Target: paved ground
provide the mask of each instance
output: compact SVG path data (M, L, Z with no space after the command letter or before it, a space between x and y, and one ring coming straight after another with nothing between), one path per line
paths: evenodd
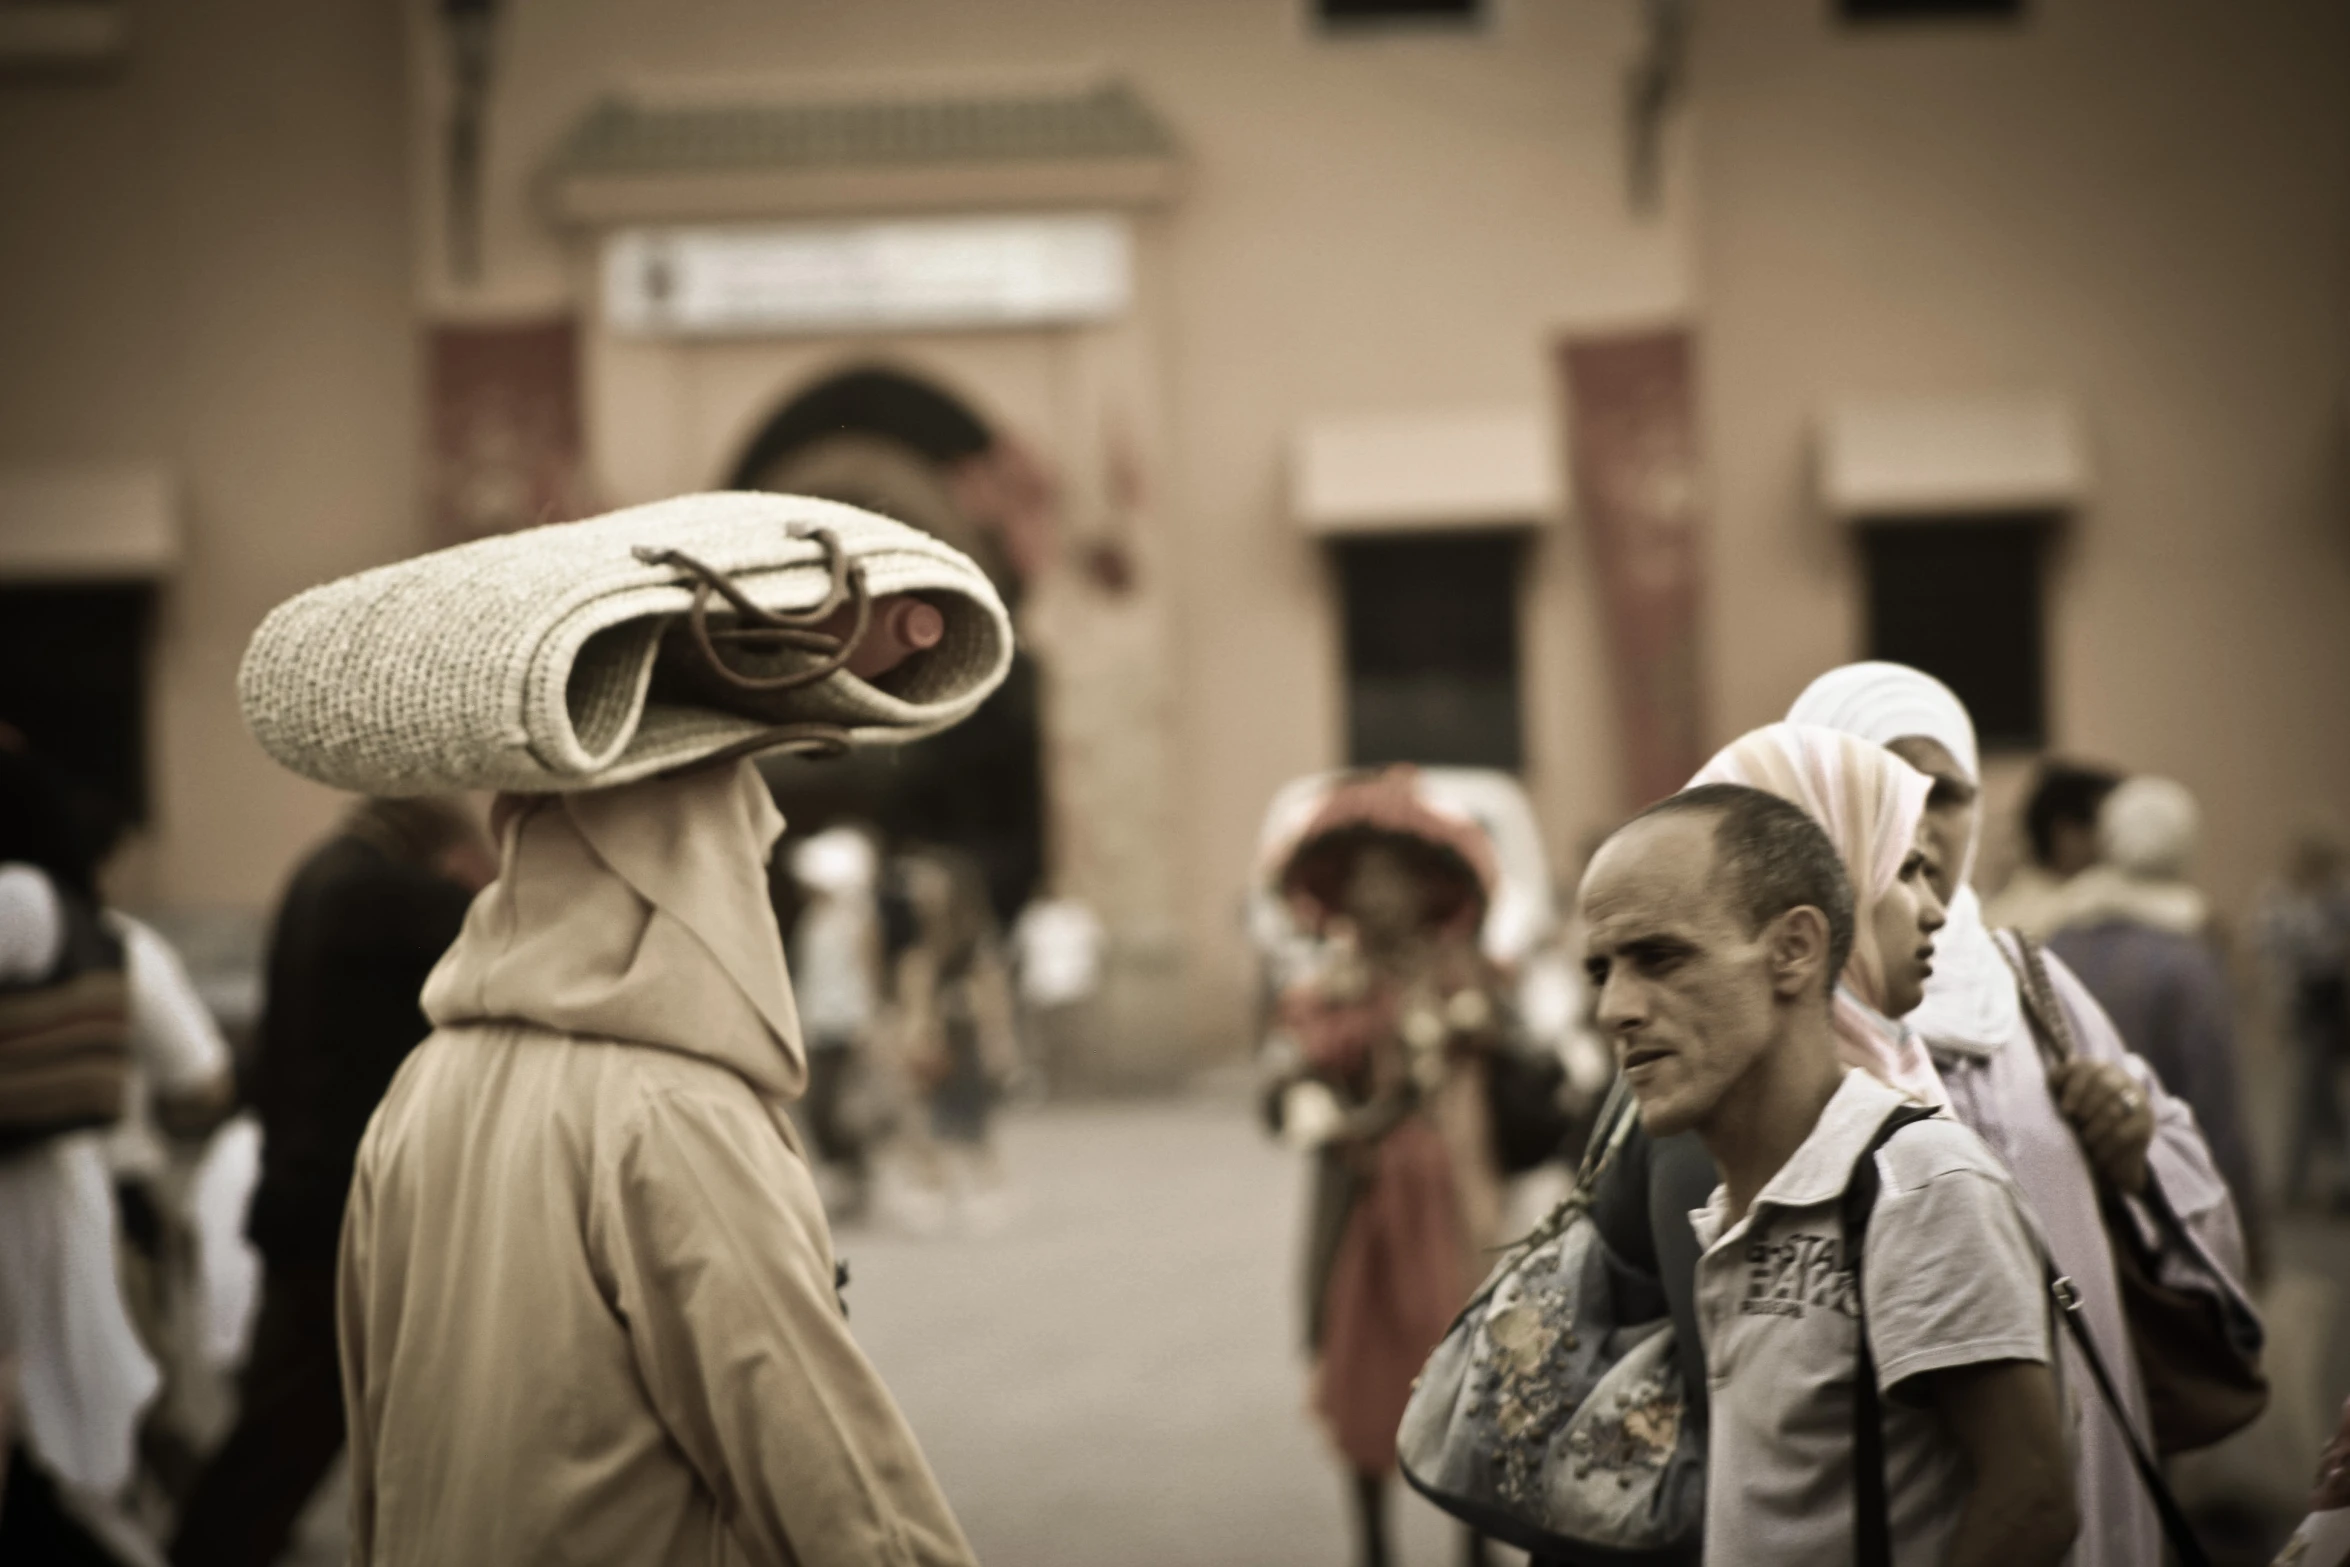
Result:
M1047 1110L1009 1122L1004 1143L1019 1200L1007 1225L993 1236L921 1240L851 1230L839 1242L855 1273L849 1294L854 1328L899 1395L983 1561L1031 1567L1305 1567L1348 1560L1340 1477L1306 1411L1293 1282L1303 1169L1267 1140L1235 1102L1180 1102ZM1404 1563L1449 1563L1459 1550L1449 1525L1414 1497L1396 1497Z
M1296 1159L1267 1142L1232 1095L1150 1103L1049 1108L1009 1119L1003 1142L1018 1200L997 1232L917 1238L884 1227L844 1231L853 1327L899 1396L983 1561L1001 1567L1338 1567L1350 1559L1339 1476L1305 1410L1294 1284L1302 1178ZM2251 1475L2285 1508L2303 1491L2319 1440L2309 1422L2350 1392L2350 1224L2301 1214L2282 1221L2275 1239L2286 1292L2277 1299L2279 1417L2217 1466L2217 1484ZM1413 1497L1396 1497L1404 1564L1431 1567L1457 1559L1456 1537L1443 1519ZM341 1559L340 1494L322 1498L298 1562L323 1567ZM2273 1520L2253 1519L2226 1561L2265 1562ZM2274 1124L2283 1106L2267 1072L2255 1072L2256 1120Z

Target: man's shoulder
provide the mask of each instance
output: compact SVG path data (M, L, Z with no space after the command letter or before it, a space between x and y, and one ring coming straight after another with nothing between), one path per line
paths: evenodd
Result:
M781 1124L786 1119L774 1100L726 1064L658 1045L581 1039L574 1043L596 1051L601 1058L598 1118L620 1128L623 1146L648 1135L657 1139L676 1135L682 1126L702 1128L728 1141L764 1147L771 1138L797 1151Z
M1878 1152L1885 1194L1911 1192L1947 1176L1981 1177L2006 1186L2012 1180L2000 1157L1974 1132L1945 1112L1918 1120L1897 1130Z

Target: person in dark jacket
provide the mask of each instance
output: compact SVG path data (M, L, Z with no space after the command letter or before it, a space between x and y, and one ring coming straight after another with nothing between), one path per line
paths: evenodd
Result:
M2126 781L2106 798L2098 818L2101 861L2075 878L2066 893L2064 921L2047 942L2104 1008L2130 1049L2154 1068L2164 1088L2191 1106L2206 1144L2232 1195L2257 1277L2263 1227L2251 1148L2242 1113L2241 1072L2234 1034L2235 1004L2206 898L2185 875L2199 832L2199 809L2190 791L2173 780L2143 775Z
M247 1095L264 1127L262 1170L246 1229L265 1262L262 1302L240 1388L238 1423L199 1478L181 1515L170 1557L182 1567L265 1567L281 1554L301 1512L345 1442L336 1329L335 1275L340 1229L358 1147L370 1117L406 1056L430 1031L418 1001L425 979L458 933L473 895L497 873L482 833L459 803L441 798L363 801L297 871L281 903L269 943L264 1010Z

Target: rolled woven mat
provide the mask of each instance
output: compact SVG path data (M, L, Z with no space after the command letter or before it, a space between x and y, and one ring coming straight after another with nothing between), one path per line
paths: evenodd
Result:
M845 504L763 492L688 495L588 519L487 538L360 573L304 592L270 612L249 645L238 682L245 719L266 752L289 769L339 788L386 796L465 790L562 791L607 787L728 755L780 747L821 750L926 736L964 719L1005 677L1014 650L1011 625L994 587L967 557L927 533ZM944 634L884 673L865 681L840 668L869 615L861 601L911 594L940 611Z

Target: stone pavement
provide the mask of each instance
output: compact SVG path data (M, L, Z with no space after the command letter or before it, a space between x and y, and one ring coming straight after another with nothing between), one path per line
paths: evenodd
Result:
M1337 1567L1351 1559L1340 1474L1307 1413L1295 1283L1304 1171L1298 1159L1269 1142L1239 1101L1223 1098L1050 1108L1006 1121L1003 1144L1016 1193L1011 1216L997 1233L918 1240L880 1230L846 1230L837 1241L854 1274L848 1293L853 1328L901 1400L983 1562L1021 1567ZM1453 1563L1460 1549L1448 1521L1398 1487L1395 1503L1402 1565Z
M851 1264L851 1327L892 1386L986 1567L1343 1567L1351 1558L1341 1478L1307 1412L1295 1282L1304 1168L1263 1134L1237 1096L1052 1108L1006 1118L1001 1140L1013 1187L1008 1216L994 1233L915 1237L885 1226L842 1230L836 1247ZM1458 1537L1446 1519L1397 1486L1397 1567L1438 1567L1458 1560ZM333 1567L343 1560L345 1489L339 1464L281 1567ZM1523 1559L1497 1550L1496 1567Z
M1050 1108L1006 1118L1002 1139L1015 1199L999 1230L919 1238L884 1226L843 1230L837 1247L852 1266L851 1325L895 1391L985 1564L1009 1567L1341 1567L1350 1559L1341 1481L1305 1408L1295 1283L1304 1170L1261 1134L1237 1094L1188 1099ZM2275 1235L2278 1270L2294 1280L2279 1307L2279 1408L2204 1477L2235 1490L2255 1475L2266 1504L2235 1539L2212 1539L2220 1561L2264 1564L2306 1483L2325 1420L2350 1388L2350 1225L2335 1217L2285 1215ZM1457 1560L1457 1537L1438 1513L1398 1490L1399 1567L1434 1567ZM336 1484L313 1510L291 1564L328 1567L342 1559L342 1488ZM2274 1124L2267 1073L2255 1073L2257 1121Z

